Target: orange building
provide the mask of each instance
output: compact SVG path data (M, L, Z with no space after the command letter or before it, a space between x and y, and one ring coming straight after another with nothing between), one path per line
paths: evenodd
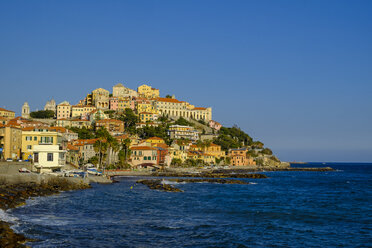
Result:
M109 132L120 133L124 132L124 122L119 120L113 119L106 119L104 120L98 120L96 123L96 128L105 127Z
M236 149L230 149L229 152L229 156L231 160L231 165L236 166L241 166L256 165L255 161L247 156L247 153L248 149L246 148L240 148Z

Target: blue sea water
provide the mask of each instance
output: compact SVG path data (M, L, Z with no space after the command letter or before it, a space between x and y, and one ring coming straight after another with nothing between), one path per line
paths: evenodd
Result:
M15 220L14 230L40 241L27 244L33 247L372 247L372 241L372 164L330 164L338 171L332 172L265 172L269 179L249 179L250 185L227 185L204 183L188 183L175 185L186 192L176 193L154 191L134 182L139 178L127 177L119 178L119 183L108 185L94 185L92 189L62 193L55 196L31 199L27 205L8 211Z

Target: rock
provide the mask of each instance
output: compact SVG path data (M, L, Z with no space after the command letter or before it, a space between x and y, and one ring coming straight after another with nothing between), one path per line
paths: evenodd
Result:
M162 183L162 180L158 179L155 179L151 180L138 180L137 183L139 183L143 184L147 186L151 189L163 191L170 192L183 192L183 191L168 184L166 184Z

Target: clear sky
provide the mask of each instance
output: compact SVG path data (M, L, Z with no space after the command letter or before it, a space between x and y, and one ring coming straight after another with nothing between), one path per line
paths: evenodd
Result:
M216 0L154 1L77 1L8 1L0 0L0 106L20 113L23 102L27 100L32 110L42 109L46 101L53 98L59 103L66 99L74 105L94 88L102 87L111 91L114 84L121 82L126 86L136 89L139 85L145 83L160 89L161 95L174 94L181 100L186 100L196 105L213 107L213 118L227 126L236 124L254 138L263 142L283 160L322 161L372 161L372 1L315 0L311 1L263 1L220 1Z

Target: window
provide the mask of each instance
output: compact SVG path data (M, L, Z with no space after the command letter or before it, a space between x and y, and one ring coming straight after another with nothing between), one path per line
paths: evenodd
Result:
M37 137L35 135L34 137L34 141L37 141Z
M53 153L47 153L47 161L53 161Z
M38 161L39 155L38 157L39 154L38 153L34 153L34 162L38 162Z
M30 150L32 149L32 146L31 145L27 145L27 149Z

